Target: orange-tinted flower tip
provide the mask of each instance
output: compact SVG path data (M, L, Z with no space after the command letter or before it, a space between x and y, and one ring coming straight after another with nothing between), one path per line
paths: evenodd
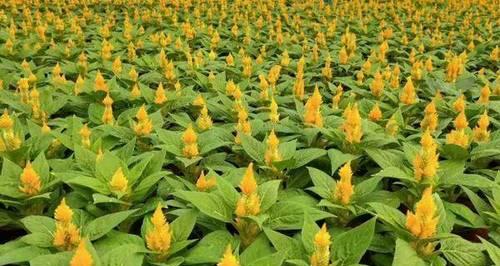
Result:
M233 254L231 245L229 243L225 250L221 259L217 265L218 266L238 266L240 265L235 255Z
M66 202L65 198L63 198L58 206L55 210L54 217L58 222L64 223L66 224L71 222L72 220L73 211L71 209L66 203Z
M216 184L216 178L214 177L206 177L203 171L202 171L196 183L196 186L199 191L205 191L215 186Z
M250 163L247 168L243 177L240 184L240 188L242 192L246 195L249 195L256 191L257 187L257 183L254 176L253 167L253 163Z
M91 266L93 265L93 261L92 256L86 247L86 241L80 241L80 243L73 256L70 262L70 266Z
M21 183L20 190L24 193L29 196L33 196L38 194L40 192L41 188L41 181L39 176L35 170L33 168L31 162L28 161L25 167L22 172L20 179Z
M327 247L329 246L331 242L330 239L331 237L327 229L326 224L323 224L319 232L315 235L314 240L314 242L315 246L320 247Z

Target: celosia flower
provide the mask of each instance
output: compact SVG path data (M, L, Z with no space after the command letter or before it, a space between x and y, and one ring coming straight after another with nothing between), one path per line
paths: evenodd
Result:
M414 170L414 174L417 181L421 182L423 179L433 181L434 176L436 175L437 169L439 166L439 155L437 152L437 145L431 135L429 130L426 130L422 136L420 143L422 147L419 153L417 153L413 162Z
M351 201L352 196L354 192L354 187L352 184L352 171L350 166L351 162L349 160L339 171L340 180L336 184L335 189L333 195L334 199L339 202L343 205L348 205Z
M395 115L392 115L388 121L387 120L386 126L385 128L388 134L394 137L396 136L399 130L399 125L395 117Z
M73 256L70 262L70 266L90 266L94 265L93 262L92 256L89 252L86 247L85 241L80 241L80 243Z
M372 93L375 97L379 97L382 95L384 87L384 81L382 75L378 70L375 74L374 79L370 85L370 88ZM367 62L369 62L368 60Z
M102 102L104 105L104 112L102 118L102 122L105 124L112 124L114 119L112 106L113 102L113 100L108 92L105 98L104 98Z
M82 146L87 147L85 148L90 148L91 142L90 143L91 130L89 129L87 124L84 124L82 128L80 129L79 133L81 137Z
M66 203L64 197L61 202L54 212L54 217L56 220L56 231L54 232L53 245L59 249L66 250L70 250L77 246L80 242L80 231L72 221L73 212L69 206Z
M197 178L196 186L199 191L205 191L210 189L215 186L217 181L215 177L206 177L203 171L202 171L198 179Z
M306 125L314 125L318 127L322 127L323 125L322 115L321 114L320 109L322 102L322 98L318 88L318 86L316 86L313 94L307 101L305 105L305 108L304 121Z
M382 117L382 111L380 109L378 102L372 107L372 108L370 112L369 113L369 118L370 120L375 122L380 120Z
M348 105L344 111L343 115L344 117L344 122L342 126L342 129L345 135L346 141L351 144L360 142L363 135L361 123L361 118L358 109L357 104L352 105Z
M433 100L425 107L424 112L424 117L420 123L421 129L425 131L429 130L430 132L434 132L436 129L438 125L438 116L434 100Z
M273 162L279 161L281 160L281 156L279 150L279 140L275 133L273 129L269 135L267 141L267 145L264 160L267 166L272 166Z
M432 187L429 187L424 190L422 197L416 205L415 212L408 211L406 216L407 218L406 223L406 227L413 235L419 239L424 239L432 237L436 234L437 225L438 221L437 208L432 195Z
M54 219L55 217L56 221L64 224L67 224L72 222L72 218L73 212L70 207L66 204L65 198L64 197L61 201L61 202L55 210L54 215Z
M226 248L222 258L221 259L217 265L218 266L240 266L238 259L233 255L231 245L229 244Z
M415 103L417 99L415 89L411 78L409 78L408 77L407 82L403 88L402 92L400 95L400 100L403 104L408 105Z
M14 122L10 116L8 111L9 110L5 109L1 117L0 115L0 129L10 129L13 127L14 123Z
M167 101L167 98L165 94L165 90L164 90L162 82L160 82L155 92L155 96L154 103L158 105L161 105Z
M199 154L197 141L197 137L196 133L193 129L191 123L183 133L182 138L184 145L183 151L183 155L188 158L192 158L198 155Z
M454 111L461 112L465 110L465 105L466 105L465 101L465 97L462 93L453 104Z
M150 134L153 128L152 120L149 118L145 105L142 105L139 109L136 115L137 123L134 124L134 132L135 132L137 136L146 136Z
M127 193L128 187L128 178L124 175L123 170L120 166L115 172L111 178L109 185L111 191L116 194L123 194Z
M326 224L323 225L316 235L315 234L313 243L314 247L314 252L311 257L310 262L311 266L330 266L330 251L331 237L328 231L327 232Z
M104 78L99 70L98 71L95 78L95 86L94 84L95 91L101 91L108 92L109 90L109 89Z
M206 105L205 106L204 105L200 111L200 112L199 116L197 120L197 125L199 129L204 130L211 128L213 124L213 122L209 114L208 113L208 109Z
M278 110L278 105L275 100L274 98L271 99L270 108L269 106L270 111L269 118L272 123L276 123L279 122L279 115L280 117Z
M489 102L489 96L490 98L491 91L488 85L486 85L481 89L480 94L480 96L477 103L487 105Z
M490 132L488 129L489 123L489 119L487 111L484 111L484 112L480 117L475 128L474 127L473 132L474 140L477 142L488 142L490 137Z
M168 223L164 214L163 213L161 203L158 204L151 218L152 228L147 232L146 237L146 242L148 249L153 251L159 253L159 257L163 257L167 256L171 246L172 238L172 234L169 223Z
M41 180L38 174L33 168L31 162L28 161L21 174L20 179L20 185L19 189L25 194L30 197L33 196L38 195L41 189Z

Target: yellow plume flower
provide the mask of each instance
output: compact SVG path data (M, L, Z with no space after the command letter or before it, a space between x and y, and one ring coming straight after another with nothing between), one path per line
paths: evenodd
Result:
M388 121L387 120L386 126L385 128L388 134L394 137L396 136L399 130L399 126L397 121L395 115L392 115Z
M406 83L401 94L400 95L400 100L403 104L408 105L415 103L417 99L415 89L411 78L408 78Z
M467 118L464 111L461 111L457 117L455 118L454 123L455 129L460 130L467 128L468 126Z
M117 75L121 74L122 70L122 63L120 58L119 56L113 61L112 66L112 70L115 75Z
M460 112L464 111L466 106L465 99L465 97L462 93L453 104L453 107L455 111Z
M420 239L425 239L431 237L435 235L438 221L437 209L436 205L432 196L432 187L429 187L424 190L421 200L416 204L415 213L408 211L406 216L407 218L406 224L406 228L416 237Z
M343 115L344 117L344 122L342 126L342 129L345 135L346 141L351 144L360 142L363 135L361 123L361 118L359 113L357 104L352 105L348 105L344 111Z
M332 107L333 109L337 109L341 100L343 93L343 88L341 84L340 84L337 86L336 93L332 99Z
M153 128L152 120L149 118L145 105L142 105L139 109L136 115L137 123L134 124L134 130L137 136L146 136L150 134Z
M105 98L104 98L102 102L104 105L104 112L102 118L102 122L105 124L112 124L114 119L112 106L113 102L113 101L109 93L108 92Z
M475 128L473 130L473 136L475 141L478 142L488 142L490 138L490 131L488 131L489 121L489 119L487 111L484 111L484 112L480 117Z
M489 103L489 99L491 92L491 91L488 85L486 85L481 89L480 94L480 98L478 99L478 103L481 104L487 105Z
M370 120L375 122L380 120L382 117L382 112L379 106L378 101L372 108L369 114L369 118Z
M55 210L54 217L58 223L59 222L62 223L67 224L72 222L72 218L73 212L70 207L66 204L65 198L63 198L58 206Z
M384 87L384 82L382 74L378 71L375 74L374 79L370 85L370 89L372 93L375 97L379 97L382 95ZM368 60L367 62L369 62Z
M320 109L322 102L322 97L319 91L319 89L317 85L316 86L313 95L308 99L305 105L305 108L304 121L306 125L314 125L318 127L322 127L323 125L322 115L321 114Z
M86 148L90 148L91 144L90 139L91 134L91 130L89 129L87 124L84 124L82 128L80 129L79 133L81 137L82 146L83 146Z
M172 234L169 223L167 222L166 218L163 213L161 203L158 204L151 218L151 222L154 227L148 231L146 235L146 242L148 249L153 251L158 252L160 257L165 257L170 249L172 240Z
M4 109L4 111L1 117L0 118L0 129L10 129L13 127L14 123L14 122L10 116L8 110L6 109Z
M81 241L76 250L70 262L70 266L90 266L94 265L93 262L92 256L85 246L85 242L87 241Z
M351 162L349 160L339 171L340 181L336 182L335 190L333 194L335 200L339 202L343 205L346 205L350 203L352 196L354 192L354 187L352 184L352 174L351 165L350 167Z
M438 116L434 100L433 100L425 107L424 112L424 117L422 120L420 124L421 127L424 131L428 130L433 133L436 129L438 125Z
M271 166L273 162L279 161L281 160L281 156L279 152L279 140L275 133L273 129L269 135L267 141L267 146L265 154L265 161L266 165Z
M158 86L156 91L155 92L155 96L154 103L158 105L161 105L167 101L167 98L165 94L165 90L164 90L162 82L160 82Z
M184 145L183 151L183 155L188 158L192 158L198 155L199 154L197 140L197 135L195 131L193 129L191 123L183 133L182 138Z
M323 224L320 230L314 237L314 252L310 260L310 266L330 266L330 251L331 237L327 229L326 224Z
M95 91L100 91L109 92L109 89L104 78L99 70L98 71L96 75L94 83L95 83L94 86Z
M217 265L218 266L240 266L240 264L237 258L233 255L231 245L229 244L226 248L222 258L221 259Z
M349 59L346 48L344 47L342 47L339 52L339 63L343 65L347 64L348 62L348 57Z
M80 232L76 225L72 223L65 224L58 222L56 224L56 229L54 233L53 244L56 248L63 250L71 250L78 245L81 241L80 236Z
M197 121L197 125L201 130L205 130L211 128L213 124L213 122L209 114L208 113L208 109L206 105L204 105L200 111L199 117L198 117Z
M110 188L113 193L118 194L123 194L127 192L128 188L128 180L126 176L124 175L123 170L120 166L115 172L112 177L109 183Z
M31 162L28 161L25 166L20 177L20 184L21 184L19 188L22 192L28 196L33 196L38 195L41 189L41 180L39 176L35 170L33 168Z
M429 129L423 133L420 143L422 147L420 152L416 155L413 162L414 170L414 174L417 181L420 182L424 179L432 181L437 172L437 168L439 167L439 155L437 152L437 145L431 135Z
M254 176L253 167L253 163L250 163L247 168L243 177L240 183L240 188L242 192L246 195L249 195L255 192L257 188L257 183Z
M273 97L271 100L270 106L269 107L270 111L269 118L272 123L276 123L279 122L279 115L280 117L278 110L278 105Z
M202 171L198 179L197 178L196 186L199 191L205 191L210 189L215 186L216 186L216 178L214 177L206 177L203 171Z

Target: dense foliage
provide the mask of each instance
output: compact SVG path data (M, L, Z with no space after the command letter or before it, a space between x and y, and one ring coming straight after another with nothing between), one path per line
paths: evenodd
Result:
M337 266L360 265L450 265L467 266L500 265L500 132L499 9L497 0L471 0L335 1L328 3L318 0L0 0L0 108L4 111L0 118L0 265L69 265L73 266L150 265L212 265L227 266L288 265Z

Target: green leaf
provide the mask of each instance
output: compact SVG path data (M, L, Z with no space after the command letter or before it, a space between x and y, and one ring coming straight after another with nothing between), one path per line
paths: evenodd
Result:
M225 222L232 222L233 209L225 203L221 196L217 194L213 193L187 191L176 192L177 196L192 203L195 207L203 213L215 219Z
M220 259L224 251L228 244L232 244L233 238L230 233L224 230L220 230L209 233L187 253L185 257L185 261L187 265L196 264L200 264L204 263L213 264L217 263Z
M306 257L305 251L302 246L298 240L290 237L268 228L264 228L264 232L273 245L275 249L279 252L283 253L287 259L305 259Z
M309 213L304 213L304 221L303 226L301 232L301 237L304 247L308 253L308 254L312 254L314 250L314 246L313 241L314 241L314 237L316 234L320 229L320 228L316 223L308 214Z
M328 155L330 159L331 165L331 174L334 174L340 166L344 165L345 163L349 161L354 160L360 156L344 153L335 149L331 149L329 150L328 151Z
M29 261L30 265L31 266L44 266L65 265L69 265L70 262L73 254L72 253L74 252L59 252L61 253L50 254L38 256L33 259Z
M384 149L386 150L378 149L366 149L365 151L368 155L371 158L382 168L394 167L398 168L402 165L404 165L404 153L398 150L392 149Z
M325 173L319 170L314 168L308 167L309 174L314 185L313 192L314 192L323 198L330 198L330 195L335 183L334 179Z
M107 252L102 258L102 264L105 266L127 266L142 265L144 258L144 253L142 252L148 251L143 247L132 244L125 244L117 247Z
M346 266L359 263L359 262L371 243L374 235L376 218L372 218L372 219L346 232L342 233L335 238L334 237L333 246L332 261L338 262L338 265L344 265Z
M284 257L283 253L278 252L267 256L265 256L251 263L246 264L246 266L278 266L282 265L285 258Z
M321 211L317 209L301 203L293 201L282 201L275 204L269 209L268 214L270 215L269 220L267 224L270 228L277 230L298 230L302 228L304 221L304 213L307 212L314 221L319 220L334 216L327 212Z
M481 238L481 241L490 258L494 265L500 265L500 248L497 246Z
M296 151L294 156L295 162L293 168L292 166L293 169L301 167L318 158L323 156L327 153L324 149L312 148L307 148L309 149L304 149L298 150Z
M251 245L246 248L242 254L241 254L239 259L242 265L247 265L260 259L264 256L269 255L273 253L273 249L270 244L270 243L265 234L261 233L257 237Z
M251 136L244 134L240 134L241 144L246 154L255 161L260 163L263 162L264 155L265 151L265 145L257 140Z
M259 185L258 189L258 193L261 201L261 213L265 212L276 202L278 195L278 191L280 186L281 180L272 180Z
M175 219L171 224L172 231L173 233L173 237L174 241L182 241L187 240L193 229L198 215L198 212L194 210L189 210L184 213Z
M84 227L84 233L91 241L98 239L106 234L125 220L132 214L137 210L129 210L127 211L123 211L110 214L99 217L93 220Z
M21 222L26 228L29 232L34 233L42 233L51 235L55 230L56 228L54 219L44 216L38 216L32 215L26 217L21 220Z
M482 252L482 244L472 243L458 236L453 238L447 238L440 241L441 245L440 250L448 261L454 265L459 266L481 266L486 265L486 260L484 255Z
M412 248L410 244L403 240L398 238L396 241L396 249L394 255L394 259L392 265L395 266L409 265L414 266L426 266L428 265L423 259L419 257L416 251Z
M49 250L37 247L27 246L28 247L24 247L12 250L1 255L0 256L0 265L15 264L28 261L37 257L41 255L49 254L50 252Z

